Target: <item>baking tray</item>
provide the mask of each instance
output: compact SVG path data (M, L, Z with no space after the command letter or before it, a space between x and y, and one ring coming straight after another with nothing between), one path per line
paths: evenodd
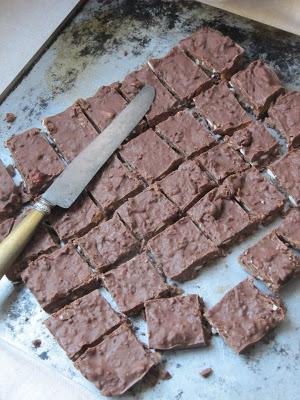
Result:
M90 1L63 32L0 107L0 154L6 163L10 164L10 156L2 144L13 134L34 126L41 127L41 117L54 114L63 110L79 97L90 97L100 86L120 79L151 57L161 57L182 38L204 25L214 27L235 40L245 48L250 59L261 58L267 61L280 75L287 87L300 89L300 37L194 2L109 1L105 2ZM209 348L169 352L161 355L166 368L174 377L168 381L162 381L152 388L140 383L122 399L163 399L178 400L189 399L224 400L280 399L299 400L300 314L300 280L294 280L281 293L288 310L286 321L245 355L236 355L218 336L214 337ZM30 292L21 285L14 287L4 279L0 286L0 336L29 352L36 354L47 364L91 390L97 399L103 398L95 387L81 376L42 324L46 316ZM279 223L278 219L271 225L260 230L240 245L234 248L228 256L202 270L198 278L180 285L188 293L197 293L203 297L208 307L214 305L229 289L247 276L236 260L240 253ZM146 341L145 322L138 318L132 322L139 328L137 332L142 341ZM10 130L2 118L7 111L17 114L17 119ZM212 367L215 373L208 379L201 378L199 372L206 367ZM43 346L33 349L32 340L40 338Z

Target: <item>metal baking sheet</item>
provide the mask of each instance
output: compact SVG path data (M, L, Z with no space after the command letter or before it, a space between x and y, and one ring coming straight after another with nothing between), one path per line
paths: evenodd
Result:
M11 160L2 143L13 134L34 126L41 127L40 117L54 114L69 106L76 98L92 96L100 85L121 79L130 71L136 68L150 58L162 56L182 38L204 25L214 27L229 35L246 49L248 55L251 59L262 58L274 67L289 88L300 88L300 37L194 2L132 1L90 1L63 32L14 91L9 96L0 107L0 155L8 165ZM123 399L155 399L180 400L201 399L214 400L265 399L280 400L284 398L291 400L299 399L300 315L300 280L294 280L281 292L288 311L286 321L245 355L236 355L218 336L214 337L209 348L170 352L161 355L166 368L174 377L168 381L162 381L152 388L139 384ZM97 389L80 375L42 324L46 316L30 292L21 285L14 287L4 279L0 286L0 336L28 352L34 353L47 364L91 390L97 399L102 398ZM280 222L276 221L271 225L262 229L240 245L234 248L228 256L202 270L198 278L180 285L188 293L197 293L203 297L208 307L213 305L233 286L247 276L237 261L237 257L244 250ZM142 341L146 341L145 322L141 319L134 319L134 325L139 328L138 334ZM18 116L11 128L3 120L6 112L13 112ZM199 372L206 367L214 368L213 376L206 380L200 377ZM32 348L32 340L40 338L43 344L37 349Z

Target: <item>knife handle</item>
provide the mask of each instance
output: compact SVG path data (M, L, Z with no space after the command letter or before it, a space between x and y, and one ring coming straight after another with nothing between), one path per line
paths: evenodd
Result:
M51 210L51 205L43 199L41 199L33 205L33 208L23 219L0 244L0 280L21 253L29 242L35 231L41 222L45 215L49 214Z

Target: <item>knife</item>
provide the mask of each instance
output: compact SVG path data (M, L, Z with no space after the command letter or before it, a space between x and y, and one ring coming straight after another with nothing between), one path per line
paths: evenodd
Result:
M6 272L20 254L31 238L34 232L44 217L50 213L52 208L56 206L64 208L69 208L78 197L98 171L132 131L150 108L155 96L155 89L151 86L146 85L129 104L111 123L107 128L84 149L64 170L35 204L33 204L32 209L24 218L0 244L0 280Z

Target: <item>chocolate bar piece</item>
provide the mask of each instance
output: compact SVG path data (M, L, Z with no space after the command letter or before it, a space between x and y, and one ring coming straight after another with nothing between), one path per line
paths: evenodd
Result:
M0 222L7 218L14 216L21 206L21 201L20 194L12 179L7 170L3 164L0 159L0 183L1 181L0 190Z
M281 224L276 230L276 233L279 237L290 245L299 250L300 250L300 213L298 209L292 209L285 218Z

